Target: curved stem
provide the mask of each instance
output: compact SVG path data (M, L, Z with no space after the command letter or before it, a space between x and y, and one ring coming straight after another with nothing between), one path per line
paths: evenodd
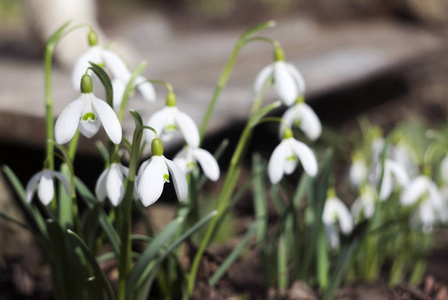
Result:
M200 136L200 140L199 147L202 143L204 138L205 132L215 107L218 99L222 91L225 86L232 71L237 57L241 49L248 41L250 36L264 29L275 26L275 21L269 21L258 25L251 28L242 34L236 43L227 63L223 71L216 87L212 98L210 102L203 120L199 130Z
M162 85L167 88L168 92L173 92L173 88L171 84L167 82L159 80L154 79L150 79L146 81L154 84L158 84Z

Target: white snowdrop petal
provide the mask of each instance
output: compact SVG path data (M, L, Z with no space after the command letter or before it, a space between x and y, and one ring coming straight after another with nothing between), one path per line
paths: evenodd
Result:
M175 116L177 125L182 133L187 144L195 148L199 146L199 132L197 127L195 123L192 118L185 113L178 111Z
M361 185L366 179L367 175L367 167L364 162L365 161L359 160L355 160L352 164L349 171L349 180L352 187L357 187Z
M213 155L212 155L207 151L203 149L193 149L193 154L201 166L204 173L207 177L208 178L213 181L217 181L219 179L220 173L219 165Z
M123 177L119 163L114 163L110 165L110 169L107 175L106 186L107 195L109 199L114 206L118 206L122 200L124 196L124 190Z
M383 174L383 178L380 191L379 198L382 201L384 201L389 198L392 193L393 189L393 179L389 170L390 169L385 168L385 170Z
M274 64L274 77L275 83L274 81L276 91L282 101L288 106L292 105L295 101L298 95L297 86L293 78L288 71L284 62L285 61L279 61Z
M146 125L151 127L156 130L156 131L160 138L162 137L164 128L166 123L166 121L170 116L172 114L172 110L166 109L169 107L164 107L164 108L156 112L150 117L146 123ZM155 136L154 133L150 130L145 130L144 134L145 139L150 145Z
M88 121L80 120L79 123L78 127L80 132L86 137L89 138L93 137L98 131L100 127L101 124L99 120L97 119L94 121Z
M284 139L274 150L270 158L268 165L268 173L270 180L272 184L275 184L279 182L283 176L284 170L284 166L286 159L286 154L288 145L284 142L286 141Z
M151 159L147 159L149 160L144 161L140 167L137 173L136 180L135 179L136 188L138 187L139 181L145 169L148 165L150 163Z
M254 89L253 91L254 95L258 95L262 90L266 82L272 74L273 70L273 65L271 64L262 69L258 74L255 80Z
M80 84L82 76L84 75L88 67L90 67L89 61L99 64L103 62L99 61L98 62L98 57L97 52L98 48L96 47L89 47L89 49L80 56L76 62L72 71L71 77L71 81L73 89L76 91L80 91Z
M54 196L54 188L53 179L50 171L48 170L44 170L40 179L39 183L38 192L38 196L41 201L44 205L48 205L52 200Z
M297 85L299 94L304 94L306 88L304 79L302 75L295 66L291 65L293 64L286 63L286 67L289 72L294 79Z
M36 187L42 175L42 172L39 172L34 175L31 178L28 182L26 188L26 199L28 203L30 203L36 190Z
M113 102L114 110L118 112L120 109L120 108L124 94L126 87L125 83L117 78L116 78L112 80L113 96Z
M418 214L421 222L426 226L432 226L436 221L436 217L432 206L430 202L431 201L423 201L425 202L421 203L418 209Z
M151 103L152 103L156 102L156 95L154 87L151 82L143 82L147 79L145 77L140 76L136 78L135 83L136 84L139 91L142 95L145 100Z
M335 203L337 198L331 197L333 198L328 198L325 203L323 212L322 216L322 220L324 224L330 225L334 224L335 220L334 215L335 217L336 212Z
M120 79L127 84L127 81L131 78L131 74L129 70L124 62L122 58L115 53L109 50L102 48L101 51L101 55L104 60L105 65L109 68L114 76L115 77Z
M68 142L72 139L75 134L78 127L80 121L83 105L83 101L80 96L79 98L68 105L62 112L59 116L56 122L55 127L55 139L58 144L64 144Z
M321 122L320 121L318 117L312 109L311 107L304 103L299 103L297 105L300 110L301 119L300 126L301 130L305 133L308 138L313 141L319 138L321 134L322 130Z
M96 183L95 189L95 193L98 199L98 200L103 201L105 200L107 196L106 185L107 175L110 169L108 168L103 171L99 177Z
M353 229L353 223L352 216L349 211L345 204L341 201L340 200L335 203L335 208L341 230L345 235L349 234Z
M144 170L141 176L137 187L138 189L138 194L141 200L142 204L146 207L156 202L160 197L162 193L164 187L165 179L165 174L168 174L168 172L165 161L162 156L153 156Z
M188 194L188 186L186 178L183 172L182 171L175 163L168 159L164 158L169 170L171 174L171 178L173 182L176 194L179 200L179 201L183 201L187 198Z
M298 161L297 156L296 158L294 153L294 158L293 158L288 155L284 163L284 173L287 175L289 175L293 173L297 167L298 163Z
M390 171L395 177L400 186L404 186L408 184L409 182L409 177L406 171L401 164L398 163L392 160L386 160L386 162L387 166Z
M306 173L311 177L313 177L317 175L318 167L317 161L314 154L310 148L307 145L292 138L288 139L294 152L298 157Z
M93 96L92 102L95 109L98 115L98 117L101 121L106 132L109 137L114 144L119 144L122 139L122 129L119 121L117 116L114 111L106 102L99 99Z
M298 105L293 105L286 110L282 117L283 122L280 123L279 130L279 138L282 139L285 128L285 124L290 128L294 127L293 126L294 121L301 118L300 111L297 106Z
M325 225L325 227L331 247L334 248L338 248L340 245L339 233L337 231L334 227L333 225Z
M427 183L427 179L423 176L419 176L408 184L403 190L401 194L400 201L402 205L411 205L417 202L426 190Z

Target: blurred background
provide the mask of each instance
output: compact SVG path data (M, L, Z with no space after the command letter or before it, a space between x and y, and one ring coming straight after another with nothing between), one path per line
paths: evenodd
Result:
M279 25L262 33L279 40L285 51L287 60L299 68L307 84L306 99L320 117L326 130L321 142L345 149L345 145L338 144L337 134L348 135L358 132L357 115L366 114L373 124L379 124L386 132L410 116L422 119L433 127L446 123L448 91L448 2L443 0L154 0L40 1L0 0L0 163L9 165L24 183L42 167L45 140L43 54L45 43L53 31L67 21L90 23L99 34L101 46L109 45L125 59L133 71L143 59L149 62L144 74L148 78L165 80L173 84L179 100L179 107L188 113L200 124L216 83L239 35L251 26L273 19ZM243 49L227 87L220 100L208 131L205 147L213 150L223 138L234 135L236 139L250 107L253 81L260 69L272 62L273 49L269 45L254 43ZM0 290L11 291L9 295L0 295L0 299L14 299L12 289L23 297L48 288L36 278L33 267L41 263L41 257L23 250L32 246L32 238L15 227L0 225L0 277ZM59 114L67 104L78 97L70 85L70 71L77 57L87 49L86 30L79 30L58 46L53 74L55 114ZM76 171L92 188L103 166L93 142L82 137ZM21 218L13 202L14 197L4 179L0 178L0 211ZM159 102L151 107L139 99L132 99L128 107L138 109L145 119L164 105L165 90L157 89ZM254 138L254 146L273 149L277 129L263 126ZM125 134L129 136L134 128L129 117L124 124ZM181 145L178 139L166 147L172 155ZM433 266L447 258L435 256ZM265 133L273 137L273 143L266 143ZM443 270L433 269L439 276L448 276ZM267 99L276 100L272 92ZM8 288L12 280L15 288Z

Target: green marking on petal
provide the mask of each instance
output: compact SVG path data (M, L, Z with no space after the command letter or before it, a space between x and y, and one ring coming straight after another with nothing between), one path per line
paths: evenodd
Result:
M96 117L95 114L94 114L91 112L87 113L81 118L85 121L95 121Z
M166 132L167 131L177 131L178 129L178 127L176 125L172 124L165 127Z
M165 182L169 182L169 174L164 174L164 180Z
M288 161L292 161L297 160L297 157L295 156L289 156L289 158L288 156L286 160Z

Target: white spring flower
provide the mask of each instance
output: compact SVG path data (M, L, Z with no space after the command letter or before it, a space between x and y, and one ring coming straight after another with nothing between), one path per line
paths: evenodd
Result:
M80 91L79 83L82 77L90 66L89 62L108 68L111 72L114 78L112 81L114 96L114 109L120 106L126 86L131 78L131 73L122 58L112 51L98 45L98 41L96 33L92 29L89 33L89 48L85 53L80 56L74 66L71 79L73 88L76 91ZM153 85L149 82L144 82L146 79L140 75L135 81L135 85L141 93L144 99L152 103L156 101L156 95ZM90 75L93 73L89 70Z
M156 202L160 197L164 187L164 183L168 182L172 179L177 197L180 201L184 201L187 197L188 193L188 187L186 177L180 168L172 161L163 156L163 146L161 140L157 138L154 138L151 145L153 156L142 164L138 172L136 183L137 187L137 193L143 205L146 207Z
M351 212L354 219L359 219L362 213L366 219L370 219L373 215L375 210L375 201L377 194L375 189L369 185L365 185L361 190L360 195L354 202L351 207Z
M290 175L296 168L299 161L300 161L306 173L312 177L316 176L318 169L317 161L313 152L307 145L294 139L293 134L290 128L286 128L284 135L284 138L278 146L274 150L268 164L268 172L270 180L273 184L278 183L282 178L284 174Z
M446 204L443 199L443 197L436 184L427 176L421 175L410 182L403 190L400 199L401 204L406 206L415 204L420 201L420 205L424 205L420 209L419 214L423 224L427 223L434 218L430 213L435 213L442 222L448 222L448 209Z
M254 85L254 94L257 95L261 92L266 82L273 76L275 89L278 95L285 105L289 106L293 104L297 97L303 95L305 91L305 83L303 78L299 71L292 65L284 61L284 56L283 52L280 48L276 48L275 55L275 62L263 68L257 76Z
M322 216L322 220L326 228L330 242L331 247L336 248L339 246L339 236L335 228L335 224L338 223L341 230L344 235L347 235L351 233L353 229L353 221L352 216L350 212L344 203L338 198L337 198L333 189L328 190L328 197L326 200Z
M70 192L70 185L66 177L62 173L48 169L44 169L44 170L35 174L29 181L26 187L26 198L27 202L31 202L37 186L38 192L38 196L40 200L44 205L48 205L52 200L54 196L54 182L53 177L57 178L61 182L65 189L68 195Z
M192 171L197 167L198 162L207 178L213 181L217 181L219 179L220 173L219 165L213 155L212 155L207 151L203 149L187 145L174 157L173 162L177 164L185 174L186 174Z
M109 168L105 169L101 174L97 181L95 189L96 196L100 201L104 201L107 197L115 207L119 205L123 199L124 195L124 182L123 182L129 171L127 167L124 166L119 163L112 163Z
M419 174L419 170L418 167L415 162L416 160L415 155L410 148L403 143L400 143L392 147L391 152L391 158L403 166L403 167L409 175L409 177L413 178Z
M79 98L68 105L63 111L58 118L55 125L55 139L58 144L64 144L70 141L75 134L78 128L83 135L89 138L97 133L101 123L112 142L116 144L120 143L122 139L122 131L120 123L114 111L106 102L95 97L92 91L92 81L89 75L82 76L82 93Z
M368 170L366 162L363 156L360 152L356 152L353 156L352 160L352 164L349 171L349 179L350 185L353 190L355 190L359 187L364 183L366 182L367 178Z
M176 98L174 92L169 92L167 96L166 105L163 109L153 114L149 119L146 124L154 129L158 134L159 138L163 141L167 141L171 139L174 133L180 130L187 144L193 147L199 147L199 131L193 119L185 113L179 110L176 106ZM154 139L154 133L151 131L147 131L144 136L149 143Z
M299 96L295 104L286 110L282 117L284 122L280 126L280 136L282 136L284 131L286 127L291 127L296 126L300 128L310 140L315 141L320 137L322 131L322 127L320 121L318 117L311 107L304 102L303 97Z
M381 186L381 189L379 193L379 200L383 201L388 199L392 193L396 182L399 187L405 187L409 182L409 177L406 171L402 165L390 159L386 159L384 162L384 169ZM377 186L381 176L381 168L378 162L374 168L372 175L372 185Z

